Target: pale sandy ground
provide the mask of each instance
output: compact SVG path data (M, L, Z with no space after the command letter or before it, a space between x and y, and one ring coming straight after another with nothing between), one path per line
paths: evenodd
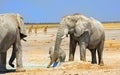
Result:
M4 73L0 73L0 75L120 75L120 45L116 46L118 47L113 47L113 48L109 46L109 42L108 41L105 45L104 52L104 61L105 65L104 66L94 65L90 64L91 59L91 55L88 49L87 52L87 61L85 62L80 61L79 55L80 57L79 49L78 45L77 48L75 56L75 61L73 62L68 62L69 46L69 38L65 38L62 42L62 43L61 47L66 51L67 55L66 62L60 66L53 68L46 68L47 64L48 64L50 59L47 57L49 57L48 52L49 47L54 45L55 41L56 34L57 30L57 28L48 28L48 30L46 34L45 32L44 34L43 29L39 29L38 33L36 34L34 34L34 30L30 35L29 33L27 39L26 37L27 42L22 41L23 53L23 63L24 69L27 71L23 72L14 72ZM120 30L105 30L106 34L106 40L109 40L120 41ZM11 48L8 52L8 56L7 60L8 62L11 52ZM9 69L13 69L8 65L7 63L7 68Z

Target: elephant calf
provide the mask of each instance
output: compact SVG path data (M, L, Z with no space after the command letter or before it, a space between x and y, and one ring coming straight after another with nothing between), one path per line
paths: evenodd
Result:
M58 59L55 60L56 63L56 61L59 62L65 62L66 54L64 50L60 48L59 51L58 55ZM53 46L49 48L49 53L51 61L50 62L48 66L46 67L49 68L52 63L51 63L54 58L54 46Z

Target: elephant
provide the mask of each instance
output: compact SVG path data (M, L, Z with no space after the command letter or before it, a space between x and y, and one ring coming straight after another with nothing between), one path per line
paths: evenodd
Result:
M6 72L7 71L6 66L6 61L7 51L12 45L13 47L13 48L11 56L9 61L9 65L13 67L14 67L14 64L11 63L15 60L16 57L16 71L21 71L23 70L22 57L22 51L21 40L22 38L25 42L25 39L23 38L27 37L26 33L26 29L24 25L23 18L20 14L16 13L8 13L4 14L0 14L0 70L1 72L4 71Z
M91 17L87 17L81 14L77 13L76 14L68 15L63 17L60 22L60 27L59 27L57 32L55 44L54 51L54 59L52 60L52 64L58 57L59 50L62 40L69 35L70 36L69 51L69 61L73 61L74 60L74 56L77 44L78 46L79 44L80 52L80 60L82 61L86 61L86 49L89 49L91 53L91 61L92 59L91 63L93 64L97 64L96 57L96 51L97 49L98 57L98 63L101 67L102 66L104 65L103 58L103 51L105 38L105 34L104 29L101 23L97 20Z
M61 48L59 50L59 54L57 55L59 55L58 59L55 60L55 62L61 62L59 63L65 62L66 55L65 51ZM52 63L51 63L54 57L54 46L53 46L49 48L49 53L51 61L50 62L48 66L46 67L49 68L50 67Z

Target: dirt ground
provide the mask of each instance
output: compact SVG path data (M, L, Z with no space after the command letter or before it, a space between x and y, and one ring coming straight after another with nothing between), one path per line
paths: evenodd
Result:
M100 66L96 64L94 65L90 63L91 61L91 55L89 50L87 50L87 55L86 53L87 59L86 57L87 61L85 62L80 61L80 54L78 45L76 51L75 56L75 60L72 62L68 62L69 46L69 38L66 38L62 41L61 48L63 48L66 52L67 53L66 62L61 65L54 68L46 68L49 62L50 61L48 52L49 48L50 47L54 45L55 41L56 34L57 30L57 28L48 28L47 32L43 32L43 29L39 29L37 33L35 35L34 30L30 33L29 32L27 39L26 37L27 42L22 41L23 55L23 63L24 69L27 71L23 72L17 72L1 73L0 75L120 75L120 30L105 30L106 36L106 38L104 52L103 57L105 66ZM10 56L11 54L11 48L8 52L7 61L8 61ZM7 63L7 68L9 69L13 69L8 64L8 62ZM15 65L15 62L14 63Z

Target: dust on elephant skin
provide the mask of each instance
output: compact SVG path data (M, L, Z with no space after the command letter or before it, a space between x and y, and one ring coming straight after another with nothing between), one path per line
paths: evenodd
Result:
M86 61L86 48L90 50L92 58L91 64L95 64L97 63L96 58L96 50L98 53L98 64L100 65L104 65L103 60L103 49L104 45L105 35L104 29L101 23L97 20L91 17L90 18L85 16L81 14L74 14L72 15L68 15L63 17L60 23L61 25L58 29L54 50L57 52L55 53L59 52L59 50L63 37L68 36L66 35L70 35L69 52L69 61L73 61L74 60L74 56L77 44L79 45L80 49L80 60L85 61ZM55 57L54 55L54 57L58 58L57 53Z

